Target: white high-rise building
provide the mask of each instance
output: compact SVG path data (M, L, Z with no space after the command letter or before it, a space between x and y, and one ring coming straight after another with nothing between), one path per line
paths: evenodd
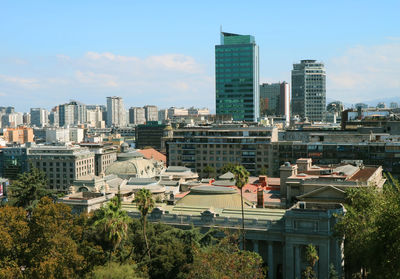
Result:
M144 106L145 111L145 115L146 121L158 121L158 110L157 106L149 105L145 105L147 106Z
M141 107L131 107L129 110L129 123L132 124L138 125L140 124L144 124L146 121L145 113L145 109Z
M31 108L30 110L31 120L30 122L32 126L41 127L43 127L47 125L48 123L48 117L49 113L46 109L40 108Z
M115 96L111 97L107 97L107 125L108 127L115 126L126 126L126 112L123 103L123 99L120 97Z

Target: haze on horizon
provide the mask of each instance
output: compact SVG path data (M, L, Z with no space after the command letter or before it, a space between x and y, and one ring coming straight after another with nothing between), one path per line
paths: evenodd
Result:
M219 32L221 24L223 31L254 35L260 48L260 82L290 81L290 73L293 63L303 59L316 59L325 63L327 74L327 100L339 100L345 103L364 102L396 98L400 95L400 19L398 15L400 2L396 1L282 1L278 3L266 1L255 1L247 3L236 1L204 1L200 2L164 1L3 1L0 7L0 99L1 106L15 106L18 111L28 111L32 106L49 108L73 99L89 104L105 104L106 96L122 96L126 107L153 104L160 107L179 106L191 106L215 108L215 93L214 46L219 43Z

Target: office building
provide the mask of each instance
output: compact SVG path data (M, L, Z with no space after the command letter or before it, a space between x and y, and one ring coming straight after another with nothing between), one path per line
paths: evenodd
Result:
M3 136L6 142L11 143L16 143L23 144L29 142L33 142L34 140L33 128L23 127L19 127L17 128L9 128L3 129Z
M287 121L291 120L290 119L290 99L289 84L286 82L279 83L264 83L260 85L260 116L286 116Z
M29 148L29 144L14 144L0 149L0 177L4 177L13 180L18 178L18 175L28 170L28 163L27 156Z
M162 109L158 111L158 119L161 123L165 123L169 118L168 117L168 110L166 109Z
M200 108L190 107L188 110L188 114L191 115L210 115L209 109L207 108Z
M85 142L80 144L81 147L85 147L87 148L95 154L95 175L97 176L101 176L105 174L105 171L107 167L117 160L117 148L114 146L110 145L112 144L95 143L91 143Z
M123 100L121 97L114 96L112 97L107 97L107 125L108 127L117 126L125 126L126 124L126 112L124 107Z
M145 124L146 120L145 109L141 107L131 107L129 110L129 123L132 124L138 125L141 124Z
M188 114L188 109L182 108L170 107L168 110L167 117L168 115L168 119L171 119L176 116L187 116Z
M30 164L35 167L45 172L48 180L48 185L50 189L67 192L69 187L72 185L74 180L90 175L94 175L95 171L94 153L89 151L89 149L77 146L59 145L53 145L49 146L43 145L39 145L29 149L28 158Z
M158 121L158 110L157 106L149 105L145 105L147 106L144 106L145 111L145 115L146 121Z
M297 64L293 64L292 77L292 115L298 115L303 118L306 118L310 121L317 121L315 122L323 121L326 109L326 76L324 64L315 60L301 60L301 62Z
M30 124L33 126L38 127L43 127L47 125L48 121L48 115L49 115L48 111L42 108L31 108L30 110L31 120Z
M87 119L86 105L76 101L71 101L70 103L59 105L59 126L63 127L61 126L77 125L86 123Z
M278 140L278 129L274 127L231 125L215 125L209 126L188 127L174 130L173 137L166 141L166 145L168 161L168 165L177 166L185 166L190 168L202 175L204 175L203 169L207 166L211 166L218 170L223 166L229 163L234 164L241 164L253 175L258 175L262 169L268 169L268 175L272 174L270 167L272 164L272 149L270 143Z
M259 117L259 51L254 37L249 35L243 35L221 32L221 44L215 46L216 84L216 115L230 115L236 121L256 121Z
M144 125L138 125L136 128L136 148L142 149L143 148L147 147L151 147L159 151L162 149L162 140L165 134L165 130L168 126L164 124L159 124L159 122L148 122Z

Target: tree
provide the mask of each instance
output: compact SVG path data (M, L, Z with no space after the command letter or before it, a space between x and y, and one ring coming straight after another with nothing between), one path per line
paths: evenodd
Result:
M117 197L113 197L106 205L96 212L95 221L93 225L101 234L102 238L105 242L102 247L109 251L109 263L111 260L111 256L114 251L114 254L121 243L127 236L128 226L130 219L125 211L121 210L121 206Z
M229 172L233 173L234 170L236 166L238 166L237 164L229 163L226 164L220 168L218 172L220 173L218 174L223 174Z
M29 246L28 238L29 232L28 217L27 219L26 211L21 208L12 207L6 205L0 209L0 278L22 278L23 276L22 271L20 267L25 265L25 255Z
M263 166L260 170L259 173L259 175L267 175L267 171L268 172L266 167Z
M310 244L306 246L306 252L305 254L308 265L304 271L303 270L302 278L305 279L316 279L316 275L314 269L313 269L316 263L319 259L318 253L316 247L312 244Z
M262 260L259 254L253 252L239 250L237 244L237 239L230 237L225 237L221 242L216 245L195 249L195 254L193 263L189 265L189 271L186 278L197 279L221 279L230 278L237 279L241 278L256 279L266 278L262 267Z
M346 277L350 277L354 275L366 278L400 278L400 233L400 228L398 225L400 222L400 187L397 179L393 178L390 174L386 174L387 182L381 190L375 187L360 187L356 189L348 189L345 202L346 214L339 216L339 223L334 227L339 237L344 237L344 244L345 266Z
M333 264L331 263L329 267L329 279L339 279L339 278L338 274Z
M74 222L76 216L71 213L71 208L65 204L59 203L54 203L49 197L44 197L38 202L37 206L33 209L29 222L30 232L28 237L29 243L29 248L26 255L25 273L27 278L82 278L84 271L83 267L85 259L79 252L78 245L80 229Z
M135 201L139 210L141 214L141 217L143 229L143 236L145 240L147 252L150 259L151 258L149 246L147 237L146 232L146 228L147 214L152 211L153 207L154 209L155 202L152 196L152 193L147 189L142 188L139 192L136 193Z
M44 172L36 168L32 168L27 172L23 173L19 175L17 180L13 182L10 188L10 203L18 207L22 207L31 212L41 198L47 196L51 196L51 192L47 188L46 190L47 180L46 176Z
M247 184L249 175L249 172L242 166L241 165L237 165L232 171L235 177L235 184L238 189L240 189L241 203L242 223L242 233L241 231L243 249L245 249L245 237L244 218L244 214L243 193L243 187Z
M149 277L139 273L135 264L124 264L122 265L118 263L113 262L106 266L99 266L95 267L91 273L86 276L87 279L143 279Z
M205 173L207 178L210 178L211 176L211 175L215 174L215 170L216 172L215 168L209 165L207 165L203 170L204 174Z

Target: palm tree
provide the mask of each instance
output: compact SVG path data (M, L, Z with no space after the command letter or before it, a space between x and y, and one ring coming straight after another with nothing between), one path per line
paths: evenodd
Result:
M124 239L126 238L128 230L128 224L130 221L130 219L125 211L121 210L121 207L117 197L115 197L101 209L99 214L101 217L94 222L94 226L103 234L104 238L109 244L111 246L111 250L109 254L109 261L111 261L111 254L116 251L116 250Z
M232 173L234 174L235 178L235 183L236 187L240 189L241 202L242 220L242 238L243 250L245 250L245 240L244 221L244 214L243 195L243 190L242 192L243 187L247 184L249 176L249 172L242 166L238 165L233 168Z
M147 189L142 188L139 192L136 193L135 201L139 211L140 211L142 218L143 234L145 241L146 247L148 254L149 258L151 257L150 255L150 251L146 232L146 228L147 214L152 211L155 205L155 202L152 196L152 193Z

